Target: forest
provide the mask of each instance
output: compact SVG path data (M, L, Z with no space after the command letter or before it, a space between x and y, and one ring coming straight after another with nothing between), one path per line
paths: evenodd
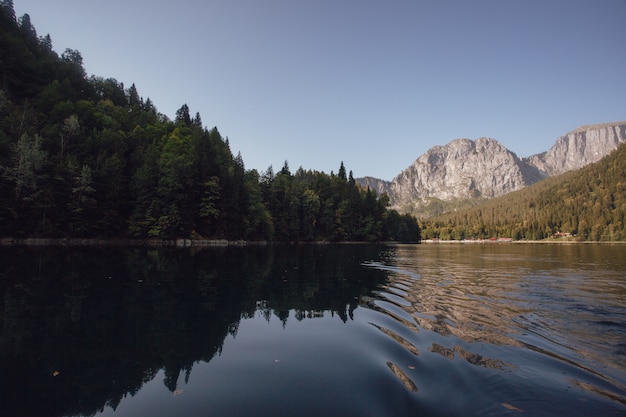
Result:
M580 241L626 241L625 219L626 207L626 144L622 144L619 148L601 160L584 168L544 180L526 188L488 201L474 207L430 218L422 222L422 239L458 240L471 239L505 238L534 240L553 239Z
M16 18L12 0L1 0L0 5L0 180L0 237L76 237L162 239L182 238L281 241L390 241L419 242L420 231L416 218L389 209L387 197L358 186L341 161L336 174L300 168L291 173L287 160L277 173L271 166L265 171L247 170L240 154L232 155L229 142L216 128L205 128L199 112L194 113L184 103L171 120L159 112L150 98L143 99L134 83L128 87L116 79L85 74L81 52L67 48L60 56L54 51L51 35L39 36L28 14Z

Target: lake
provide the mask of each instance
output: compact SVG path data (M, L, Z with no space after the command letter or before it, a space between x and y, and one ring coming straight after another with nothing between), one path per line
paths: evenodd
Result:
M501 416L626 416L626 244L470 244L356 245L282 245L202 248L0 247L0 409L3 416Z

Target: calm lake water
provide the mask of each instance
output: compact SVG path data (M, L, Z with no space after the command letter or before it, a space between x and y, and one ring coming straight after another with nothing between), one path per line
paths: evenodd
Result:
M626 416L626 245L490 244L424 244L420 245L323 245L230 247L199 249L97 248L0 248L0 413L4 416L463 416Z

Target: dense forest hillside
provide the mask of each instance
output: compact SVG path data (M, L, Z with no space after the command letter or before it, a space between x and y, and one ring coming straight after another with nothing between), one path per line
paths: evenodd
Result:
M456 139L445 145L432 147L391 181L385 181L371 177L357 178L357 183L389 195L390 207L404 213L415 214L420 220L476 206L486 200L518 190L549 177L577 169L598 161L626 142L626 121L582 126L558 138L550 150L525 158L521 158L494 139L480 138L473 141L468 139Z
M0 190L0 236L23 237L121 237L169 239L181 237L274 240L367 240L420 241L420 232L415 218L388 209L388 199L356 184L341 162L337 174L300 169L292 174L287 163L276 174L270 166L267 171L246 170L241 155L233 156L227 139L216 128L206 129L199 113L193 114L185 103L177 112L174 121L160 113L150 99L141 97L135 85L128 87L114 79L86 75L80 51L67 49L59 56L54 50L51 36L39 36L28 15L16 18L12 0L1 0L0 5Z
M523 189L486 202L473 208L431 218L423 222L422 238L427 239L436 238L457 240L466 239L482 239L494 237L505 237L515 239L528 239L563 238L584 241L626 241L625 219L626 207L626 144L622 144L619 148L601 160L584 168L547 179Z

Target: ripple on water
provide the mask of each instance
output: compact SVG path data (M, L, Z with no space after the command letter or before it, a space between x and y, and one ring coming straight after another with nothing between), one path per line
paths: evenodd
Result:
M394 357L386 364L406 388L420 385L419 395L428 402L430 396L442 396L437 386L448 386L461 397L450 409L450 415L458 415L464 401L473 398L478 403L467 407L467 415L492 415L524 413L531 415L586 415L599 409L616 413L625 412L626 397L624 357L626 353L626 329L623 306L626 301L626 286L619 282L622 278L596 276L595 265L585 264L585 269L572 268L570 259L564 265L558 256L542 260L545 253L531 248L532 255L520 254L503 258L500 254L462 257L452 261L447 257L440 263L428 257L397 256L395 260L402 259L402 266L371 262L363 265L388 272L388 279L364 305L389 317L408 330L420 331L414 338L395 327L391 329L375 321L369 323L413 356L417 374L406 371ZM500 248L477 248L486 251L500 251ZM601 404L599 397L610 402ZM602 291L593 286L597 282Z
M392 318L406 327L417 333L419 330L414 323L411 314L409 313L399 305L387 298L365 297L361 297L361 303L365 303L366 306L382 313Z
M418 389L416 385L399 366L391 362L387 362L387 365L393 373L402 383L409 391L417 393Z
M388 336L403 347L408 351L413 354L417 356L419 355L419 349L413 344L398 334L391 330L373 323L370 323L384 334Z

